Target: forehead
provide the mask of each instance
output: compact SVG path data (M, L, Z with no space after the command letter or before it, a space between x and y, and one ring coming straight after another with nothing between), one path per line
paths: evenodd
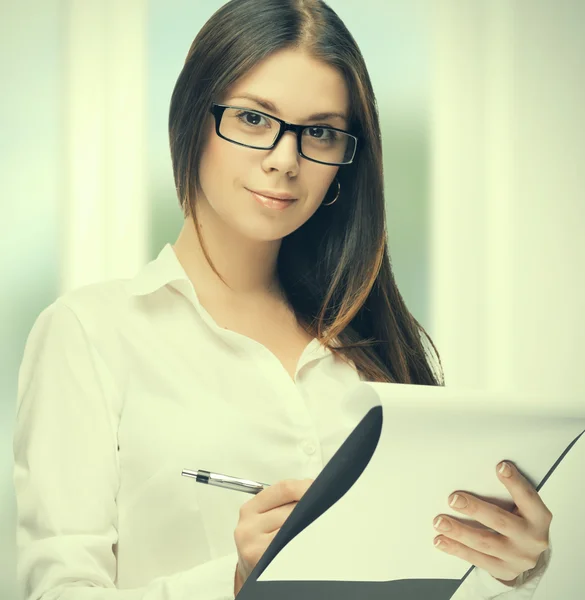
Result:
M277 116L295 122L302 121L312 114L333 112L349 115L349 93L343 75L333 67L315 59L302 50L294 49L286 49L273 54L257 65L237 81L228 92L229 99L242 94L252 94L269 100L279 109Z

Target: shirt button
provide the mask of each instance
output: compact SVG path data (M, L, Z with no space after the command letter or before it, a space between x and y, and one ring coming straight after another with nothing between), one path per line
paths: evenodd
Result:
M305 442L303 446L303 448L304 452L308 455L313 455L316 451L316 447L313 443L309 442Z

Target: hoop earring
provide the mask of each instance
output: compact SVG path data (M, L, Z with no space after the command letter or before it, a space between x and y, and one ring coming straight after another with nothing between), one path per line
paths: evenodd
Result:
M339 197L340 193L341 186L339 180L335 180L337 181L338 189L337 194L333 201L332 201L328 203L322 203L322 206L330 206L336 202Z

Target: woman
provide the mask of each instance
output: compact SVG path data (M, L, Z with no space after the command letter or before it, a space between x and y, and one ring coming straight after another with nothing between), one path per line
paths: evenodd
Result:
M214 599L233 598L297 502L356 424L346 413L342 393L360 380L443 385L425 350L424 331L405 306L392 275L386 243L380 128L372 85L358 46L336 14L320 0L232 0L215 13L195 38L173 93L169 125L173 171L185 222L179 237L132 279L103 282L67 293L42 312L29 335L20 373L15 450L15 483L18 505L19 578L26 599ZM550 513L516 470L506 484L521 510L513 515L466 494L478 521L495 530L488 535L445 516L453 530L438 537L449 543L439 548L480 567L468 580L476 598L500 597L513 586L518 598L531 596L547 546ZM182 468L201 468L276 484L251 498L180 478Z

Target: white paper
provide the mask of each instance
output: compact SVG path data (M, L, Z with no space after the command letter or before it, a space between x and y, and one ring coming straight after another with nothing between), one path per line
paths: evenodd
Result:
M371 407L382 404L384 417L381 435L375 453L357 482L339 501L287 544L259 577L257 581L387 581L411 578L461 578L472 565L435 549L432 542L438 533L431 524L435 516L442 513L473 523L449 507L447 497L456 490L466 491L509 510L515 505L506 488L497 478L496 465L503 459L511 460L535 485L539 483L568 446L585 428L585 408L580 398L495 393L441 387L397 384L361 383L343 400L354 406L357 416L364 416ZM585 463L585 438L584 434L569 452L580 456L573 463L575 488L562 491L568 495L581 489ZM554 486L554 472L544 486L544 490ZM585 518L585 512L574 516L576 520Z

